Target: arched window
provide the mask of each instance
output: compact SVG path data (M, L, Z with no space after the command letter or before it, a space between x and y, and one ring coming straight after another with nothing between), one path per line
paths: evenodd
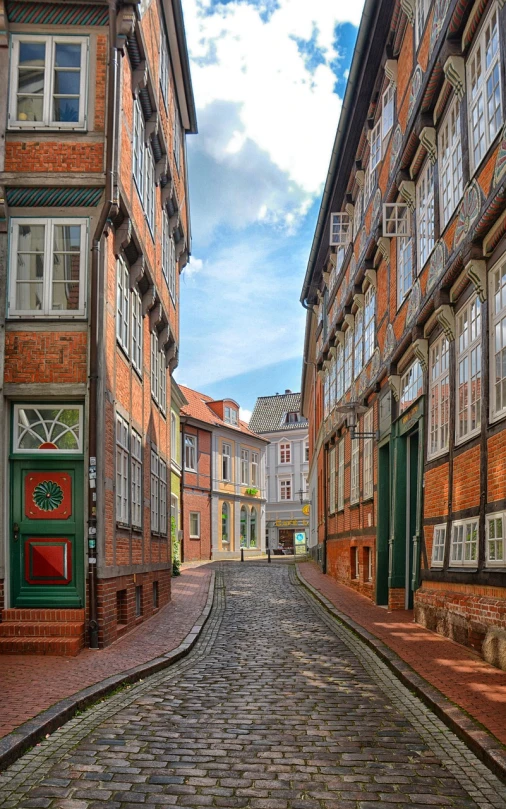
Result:
M240 513L240 547L244 548L248 547L248 515L246 507L242 505Z
M230 540L229 523L230 525L230 509L228 503L224 502L222 505L222 545L229 544Z
M257 548L257 512L255 507L252 507L251 511L250 520L250 548Z

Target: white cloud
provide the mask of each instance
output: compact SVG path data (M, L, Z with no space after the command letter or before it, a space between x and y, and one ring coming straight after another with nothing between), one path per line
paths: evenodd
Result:
M249 422L252 416L252 411L244 408L240 407L239 412L239 416L241 420L249 424Z
M192 255L189 262L185 268L185 277L192 277L196 275L202 271L204 264L203 260Z
M246 223L260 219L295 226L314 197L319 193L326 174L342 100L335 94L336 26L344 22L359 23L362 3L355 0L280 0L275 4L237 1L212 5L208 0L185 0L185 19L192 64L192 76L198 111L200 135L189 144L199 167L204 155L218 163L225 174L232 173L236 186L248 195L254 170L251 209L244 199L227 202L212 215L213 225L230 214L243 212ZM200 175L192 164L192 178ZM252 153L256 158L252 165L248 160Z

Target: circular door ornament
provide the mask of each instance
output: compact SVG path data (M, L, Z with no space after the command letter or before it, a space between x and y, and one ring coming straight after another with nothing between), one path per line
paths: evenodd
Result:
M63 491L57 483L50 481L44 481L35 486L33 493L33 500L36 506L43 511L50 512L56 510L63 501L64 495Z

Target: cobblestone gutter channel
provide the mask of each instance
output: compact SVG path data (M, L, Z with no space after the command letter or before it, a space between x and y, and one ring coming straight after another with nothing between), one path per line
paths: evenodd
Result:
M384 805L420 809L427 806L488 809L506 807L506 787L395 675L356 635L337 623L297 581L287 566L247 565L226 565L217 571L214 606L198 641L184 659L100 703L70 721L0 774L0 808L9 809L128 809L140 806L208 807L242 809L378 809Z

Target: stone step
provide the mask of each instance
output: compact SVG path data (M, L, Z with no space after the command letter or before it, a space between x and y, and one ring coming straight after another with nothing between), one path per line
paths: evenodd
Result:
M83 646L83 639L80 637L59 637L49 636L41 638L29 637L24 636L22 637L0 637L0 655L5 654L35 654L48 655L71 656L77 655Z
M5 621L0 624L0 637L70 637L84 637L84 622L49 622Z
M29 622L53 622L84 622L85 618L85 613L84 609L23 608L5 608L2 613L2 621Z

